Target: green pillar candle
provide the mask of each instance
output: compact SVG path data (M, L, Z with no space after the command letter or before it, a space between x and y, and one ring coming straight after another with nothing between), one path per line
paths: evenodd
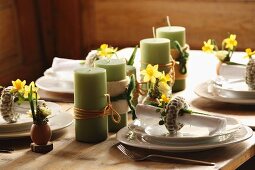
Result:
M176 26L164 26L166 27L161 27L156 29L156 37L159 38L166 38L170 40L171 42L171 48L176 48L174 44L174 41L178 41L181 46L183 47L186 43L186 36L185 29L184 27Z
M171 51L170 53L175 60L179 56L178 52L177 55L175 51L177 51L176 46L174 43L174 41L178 41L180 45L180 46L184 47L186 44L186 30L184 27L178 26L164 26L166 27L161 27L156 29L156 37L161 38L166 38L170 40L171 44ZM174 93L185 89L186 79L186 77L180 76L182 77L176 76L175 77L175 82L172 89ZM175 67L175 74L178 75L178 72L179 66L176 62Z
M95 67L98 67L106 69L107 77L107 81L117 81L122 80L126 78L126 63L124 59L101 59L103 60L99 60L95 61Z
M82 109L88 111L99 111L104 109L107 103L105 95L107 93L106 74L106 70L101 68L81 68L83 69L78 69L74 71L74 104L75 108ZM81 119L75 119L75 133L77 141L93 143L102 141L106 139L108 135L107 116L98 116L100 117Z
M106 69L107 77L107 81L110 82L114 81L118 81L122 80L126 78L126 61L122 59L107 59L103 60L99 60L95 61L95 66L98 67L104 68ZM108 116L108 128L110 132L116 132L122 128L123 127L127 125L127 113L119 113L121 117L121 121L118 124L114 123L111 117L111 115Z
M170 40L169 40L165 38L147 38L149 39L144 39L140 41L141 58L141 62L142 64L141 69L143 69L149 64L155 65L158 64L167 64L171 61L170 52Z

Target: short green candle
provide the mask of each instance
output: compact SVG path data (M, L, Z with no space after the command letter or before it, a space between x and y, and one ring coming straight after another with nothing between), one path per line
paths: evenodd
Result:
M164 26L166 27L161 27L156 29L156 37L159 38L166 38L170 40L171 42L171 49L176 48L174 44L174 41L178 41L181 46L183 47L186 43L186 36L185 29L184 27L176 26Z
M86 111L99 111L104 110L107 103L105 95L107 93L106 70L101 68L82 68L74 71L74 104L75 108L82 109ZM77 141L93 143L102 141L106 139L108 135L107 116L98 116L100 117L80 119L75 119L75 135Z
M99 60L95 61L95 67L98 67L106 69L107 75L107 81L117 81L122 80L126 78L126 63L124 59L101 59L103 60Z
M110 82L114 81L118 81L122 80L126 78L126 61L122 59L106 59L102 60L99 60L95 61L95 66L98 67L104 68L106 69L107 77L107 81ZM111 117L111 115L108 116L108 124L109 132L116 132L127 125L127 113L119 113L121 117L121 120L118 124L114 123Z
M156 65L157 64L166 64L170 63L171 59L170 54L170 40L165 38L147 38L149 39L144 39L140 41L141 58L142 68L140 69L144 69L148 64Z

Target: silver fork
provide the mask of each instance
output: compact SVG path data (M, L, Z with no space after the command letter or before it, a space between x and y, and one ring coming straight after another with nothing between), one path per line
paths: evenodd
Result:
M190 163L194 163L202 165L206 165L213 166L215 165L215 163L203 161L191 159L177 157L161 155L153 154L146 155L144 156L134 152L132 152L126 148L126 147L121 144L120 144L116 146L118 147L117 148L124 154L131 159L135 160L136 161L142 161L148 158L154 157L155 158L164 158L173 160L184 161Z

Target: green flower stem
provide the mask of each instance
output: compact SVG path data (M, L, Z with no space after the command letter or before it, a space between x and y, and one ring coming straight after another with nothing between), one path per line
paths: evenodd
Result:
M210 114L200 112L189 110L191 109L181 109L180 112L181 115L185 114L183 113L194 114L192 113L197 114L198 114L210 116Z
M231 65L236 65L247 66L244 64L237 63L229 61L227 62L226 63L226 64Z
M133 90L134 90L135 86L135 80L134 75L132 75L130 81L130 82L127 89L126 90L126 91L119 95L118 96L110 97L111 101L117 101L123 99L127 100L127 102L132 114L132 118L133 120L137 118L135 111L135 109L133 105L132 104L131 99L132 99L131 95Z
M133 51L130 58L127 63L127 65L133 65L134 63L134 61L135 59L138 46L137 44Z
M186 74L187 72L187 68L186 64L189 56L189 52L188 54L184 48L183 50L178 41L174 41L175 44L177 49L180 53L180 56L175 60L179 61L179 65L180 67L179 72L182 74Z

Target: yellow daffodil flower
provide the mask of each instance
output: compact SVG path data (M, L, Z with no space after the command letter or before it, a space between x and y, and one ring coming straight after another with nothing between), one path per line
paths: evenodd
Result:
M12 83L13 87L12 87L11 91L16 92L22 93L24 91L24 87L26 83L26 80L21 81L20 79L15 80L17 81L12 81Z
M168 94L171 89L170 87L167 83L163 82L159 82L159 87L158 88L160 92L161 93L167 95L168 95Z
M212 40L210 38L206 43L204 40L204 46L202 47L202 51L209 53L213 52L214 47L216 47L212 44Z
M28 85L30 86L26 85L24 89L26 89L24 91L24 95L23 95L26 100L28 98L28 94L29 94L31 86L32 86L32 93L33 91L32 98L35 99L36 98L36 94L38 90L38 87L36 87L34 82L33 81ZM40 98L38 94L37 96L38 100Z
M230 49L228 50L233 50L234 48L235 47L236 47L238 43L236 39L236 35L235 34L231 34L229 37L229 38L224 39L223 42L225 44L225 48Z
M252 56L253 54L254 56L255 52L254 50L253 52L251 48L248 48L245 50L246 54L245 58L251 58Z
M171 79L171 78L169 74L165 75L165 72L163 71L159 79L160 82L165 82L166 83L172 80Z
M170 99L171 98L169 98L164 94L162 94L161 97L160 102L169 103Z
M158 78L162 75L161 74L158 70L158 65L151 66L153 65L149 64L148 64L146 68L146 69L141 71L141 74L144 75L143 81L145 82L149 82L149 81L153 83L157 82L156 81L156 78Z
M111 58L113 54L115 54L117 50L117 48L109 47L108 44L102 44L98 50L98 53L97 53L100 57L104 57Z

